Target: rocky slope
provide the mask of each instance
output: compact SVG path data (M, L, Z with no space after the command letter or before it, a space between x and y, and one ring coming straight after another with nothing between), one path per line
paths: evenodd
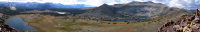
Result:
M200 32L200 27L199 29L200 25L199 26L200 22L199 16L197 17L194 15L185 15L183 16L178 20L174 21L170 21L165 24L160 28L159 28L158 32Z
M0 32L16 32L18 31L10 27L6 24L5 23L5 19L9 18L8 17L8 16L1 13L0 14Z
M154 17L154 18L162 16L168 16L175 15L173 16L179 15L190 14L191 12L184 9L172 8L166 5L159 3L154 3L150 1L148 2L133 2L125 4L116 4L111 6L106 4L104 4L96 8L92 9L85 13L78 15L80 18L84 18L97 19L115 19L126 18L130 19L143 18L149 18ZM164 15L167 14L169 15Z
M9 18L9 16L4 14L8 14L11 15L13 13L11 12L15 10L16 9L12 10L14 8L12 7L2 7L4 8L0 8L0 32L16 32L18 31L10 27L6 24L5 25L5 20Z
M10 7L0 7L0 13L2 13L8 15L14 15L20 13L16 11L18 9L12 6L8 6Z

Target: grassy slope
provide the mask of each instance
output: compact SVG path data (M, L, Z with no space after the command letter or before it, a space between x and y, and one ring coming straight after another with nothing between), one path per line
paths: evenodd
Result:
M76 18L70 18L66 16L60 16L58 17L46 15L31 14L23 15L16 15L16 17L22 17L22 18L24 21L29 23L29 25L30 25L38 29L39 30L30 30L33 32L157 32L158 28L162 26L165 22L176 19L181 16L183 15L181 14L187 13L181 10L174 10L172 11L171 11L164 16L157 18L152 19L147 21L137 22L132 22L128 24L126 23L128 22L114 22L104 21L100 21L96 22L96 20L87 20ZM36 17L32 19L30 20L32 21L25 20L29 17L25 17L27 16ZM113 23L117 23L118 24L113 24ZM180 13L177 13L178 12ZM172 17L173 16L175 17ZM111 24L108 24L109 23Z
M24 21L28 22L30 26L32 26L38 29L39 30L30 30L33 32L100 32L98 31L105 32L125 32L123 31L130 32L147 32L151 31L152 32L156 32L160 26L161 26L163 22L157 22L153 21L149 22L151 21L139 22L132 22L129 24L126 23L128 22L112 22L104 21L100 21L97 23L92 23L92 24L89 22L94 21L96 20L89 20L87 21L82 19L72 18L68 18L65 16L56 17L47 15L34 15L38 17L34 18L30 21L24 20ZM24 19L26 19L26 17L22 17L22 16L23 16L25 15L20 15L20 17L21 17ZM118 24L113 24L113 23L117 23ZM27 16L31 16L33 15L29 15ZM109 23L111 24L108 24Z

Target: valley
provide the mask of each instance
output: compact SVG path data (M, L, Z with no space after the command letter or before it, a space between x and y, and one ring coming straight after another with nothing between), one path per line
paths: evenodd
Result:
M174 8L170 7L161 3L155 3L150 1L146 2L136 2L134 1L129 3L123 4L117 4L113 5L103 4L102 5L98 7L87 8L57 8L39 9L28 9L16 8L16 10L10 9L14 7L11 7L13 6L0 8L0 13L7 15L9 15L9 18L16 17L22 18L20 19L28 24L26 25L29 26L36 28L36 30L30 30L22 31L15 29L19 32L150 32L158 32L158 29L164 25L165 25L166 22L171 21L175 21L179 19L177 18L181 18L182 15L189 15L193 13L193 12L185 10L186 9ZM14 20L13 20L11 21L16 21ZM5 21L3 22L8 22L6 21Z
M68 31L73 32L100 32L100 31L104 32L108 31L106 32L117 32L121 31L122 32L122 31L133 32L133 31L137 32L141 32L141 31L146 29L147 30L156 32L157 31L157 27L159 27L165 22L158 22L154 21L156 22L152 21L153 22L148 21L134 22L117 22L103 21L91 20L87 20L75 18L69 18L65 16L58 16L58 17L47 15L31 14L30 15L28 14L30 16L24 15L17 15L12 17L21 17L24 21L28 23L28 25L32 26L38 29L39 30L31 30L29 31L38 32L53 32L51 31L58 32L70 32ZM30 19L31 17L35 17L31 19ZM30 20L32 21L29 21ZM144 28L141 28L142 27ZM150 29L152 30L149 30Z

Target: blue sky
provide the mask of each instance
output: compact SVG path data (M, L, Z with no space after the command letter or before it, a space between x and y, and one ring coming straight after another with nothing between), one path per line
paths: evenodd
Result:
M151 1L157 3L162 3L167 5L171 7L175 7L189 9L195 9L199 7L200 5L200 0L0 0L0 1L11 2L37 2L41 3L50 2L55 3L59 3L67 5L79 4L83 4L91 6L99 6L105 3L110 4L108 5L119 4L123 4L128 3L132 1L137 1L142 2Z

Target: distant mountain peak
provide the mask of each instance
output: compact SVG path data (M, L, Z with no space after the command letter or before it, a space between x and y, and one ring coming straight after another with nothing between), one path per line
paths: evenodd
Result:
M107 4L106 3L102 4L107 6Z
M155 4L155 3L151 1L143 2L133 1L128 4L137 4L135 3L140 4L147 4L151 3Z
M80 4L70 5L66 5L58 3L54 3L48 2L44 3L30 2L25 3L17 2L0 2L0 7L2 7L15 6L16 8L23 9L43 9L56 8L84 8L86 6L84 4ZM14 8L13 10L15 10Z
M104 4L99 7L108 7L110 5Z
M149 1L147 2L149 3L153 3L155 2Z

